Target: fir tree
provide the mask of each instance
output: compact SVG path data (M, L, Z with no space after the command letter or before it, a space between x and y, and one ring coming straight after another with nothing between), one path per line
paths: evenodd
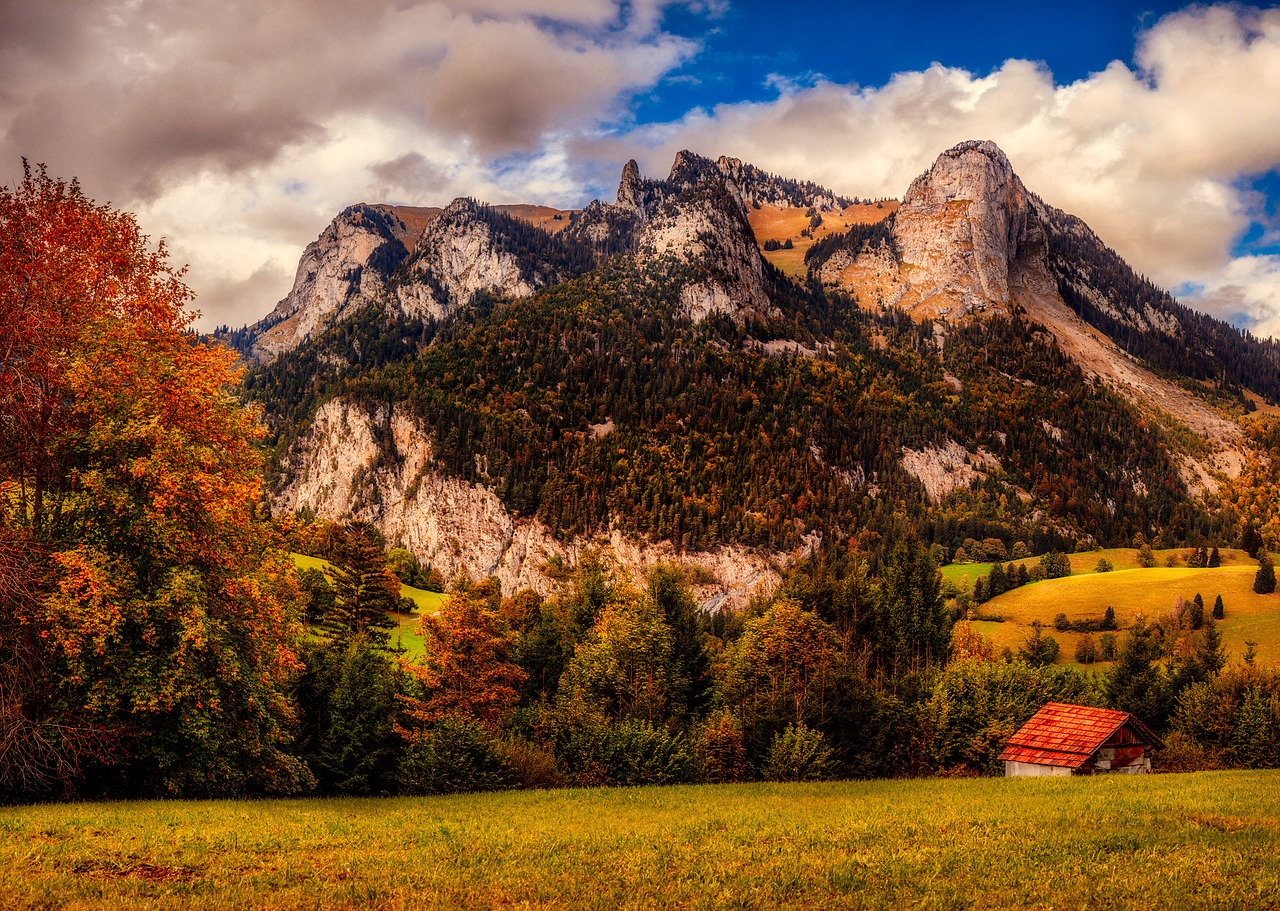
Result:
M1276 588L1276 578L1271 555L1259 550L1258 555L1259 567L1253 585L1253 590L1259 594L1269 594L1274 592Z
M1224 603L1221 595L1219 593L1215 599L1214 605L1212 611L1212 618L1216 620L1220 620L1224 618Z

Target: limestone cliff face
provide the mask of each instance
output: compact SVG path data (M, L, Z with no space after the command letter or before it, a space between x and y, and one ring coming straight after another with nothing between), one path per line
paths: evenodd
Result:
M555 278L551 270L520 262L499 230L482 217L482 207L472 199L457 199L426 227L395 291L395 300L401 310L409 315L443 318L468 301L479 291L488 291L513 297L525 297Z
M893 235L897 247L905 289L898 305L926 314L955 318L976 311L1008 312L1011 308L1010 271L1038 272L1049 277L1043 221L1044 207L1025 188L1002 151L991 142L966 142L940 155L932 167L912 183L894 218Z
M260 360L268 360L295 348L309 337L325 328L361 302L371 300L409 253L404 238L410 235L410 228L393 207L360 204L346 209L306 248L299 263L291 291L261 323L263 330L254 342L254 350Z
M737 319L749 314L762 316L775 315L777 311L766 291L763 261L747 221L746 211L730 182L721 179L698 185L664 203L641 230L637 243L637 257L643 263L672 257L693 267L698 277L683 286L680 293L681 303L696 323L712 314L725 314Z
M633 540L617 530L602 538L560 541L538 520L512 518L492 490L445 475L434 468L429 439L423 428L397 408L385 405L370 409L340 398L322 405L307 431L293 445L284 467L285 479L273 497L273 509L287 513L306 508L321 517L337 521L355 517L376 523L390 543L406 547L450 578L462 569L474 578L496 576L507 594L527 587L547 596L558 586L554 564L572 565L587 548L604 552L620 570L637 579L658 562L683 563L703 570L695 593L706 606L744 607L755 593L771 589L780 579L777 568L794 558L788 555L761 556L738 546L706 552L676 554L669 542L649 543Z

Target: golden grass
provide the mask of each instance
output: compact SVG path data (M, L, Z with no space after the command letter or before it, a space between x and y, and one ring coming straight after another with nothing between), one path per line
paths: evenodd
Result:
M882 220L896 210L899 203L892 201L881 204L864 204L852 205L839 212L823 213L823 223L808 237L801 236L801 231L808 227L810 217L805 215L806 209L772 206L748 209L748 218L757 243L762 249L762 255L776 267L793 276L803 276L807 269L803 256L815 241L833 233L842 233L854 224L873 223ZM781 243L790 238L795 246L789 250L763 251L763 244L770 239L776 239Z
M1280 773L1273 771L1051 779L945 779L786 785L764 784L522 792L426 798L67 804L0 809L0 906L9 909L249 909L350 908L411 909L464 908L650 909L971 908L1275 908L1280 890L1280 867L1274 862L1280 833Z
M1031 622L1038 620L1061 645L1059 662L1073 662L1076 644L1084 634L1052 630L1053 618L1061 611L1070 620L1101 619L1111 605L1121 628L1131 625L1139 614L1151 621L1171 611L1178 595L1190 601L1197 592L1202 595L1208 616L1216 595L1224 597L1225 617L1220 626L1230 658L1238 660L1245 650L1246 639L1256 641L1260 660L1280 662L1280 594L1258 595L1251 590L1257 565L1238 552L1223 552L1223 567L1211 568L1165 567L1122 569L1109 573L1086 573L1027 585L994 598L981 606L978 616L1001 616L1005 622L977 621L974 627L994 640L998 649L1007 646L1016 651L1031 632ZM1085 555L1096 563L1096 552Z

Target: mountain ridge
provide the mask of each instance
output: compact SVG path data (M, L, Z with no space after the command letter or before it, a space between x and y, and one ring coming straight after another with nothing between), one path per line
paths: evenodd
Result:
M858 542L872 552L904 520L948 552L967 536L1034 541L1043 548L1119 540L1171 528L1186 538L1237 520L1206 498L1238 473L1248 447L1239 426L1249 368L1222 368L1217 393L1196 384L1220 355L1197 350L1194 369L1180 379L1175 360L1149 368L1088 320L1102 314L1133 328L1130 347L1153 333L1192 332L1162 297L1116 298L1143 281L1083 226L1029 192L996 145L971 141L944 152L882 222L831 229L851 202L812 184L775 178L738 161L681 152L666 180L644 179L633 161L623 167L615 200L569 214L555 235L469 200L438 213L390 272L363 276L347 312L248 376L246 393L264 404L277 446L274 498L277 509L369 518L428 563L545 589L549 565L596 545L630 553L633 564L665 554L707 561L706 574L738 581L703 593L705 602L746 604L754 585L768 585L786 562L825 543ZM761 255L766 241L751 228L752 213L795 210L817 241L804 280L791 279ZM1264 367L1271 348L1238 335ZM437 255L448 246L465 267Z

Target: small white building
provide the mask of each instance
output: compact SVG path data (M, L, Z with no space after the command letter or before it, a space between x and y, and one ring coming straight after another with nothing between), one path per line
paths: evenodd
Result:
M1112 773L1139 774L1151 770L1151 752L1162 747L1162 742L1137 718L1126 712L1060 703L1049 703L1039 710L1007 743L999 758L1004 763L1006 776L1043 776Z

